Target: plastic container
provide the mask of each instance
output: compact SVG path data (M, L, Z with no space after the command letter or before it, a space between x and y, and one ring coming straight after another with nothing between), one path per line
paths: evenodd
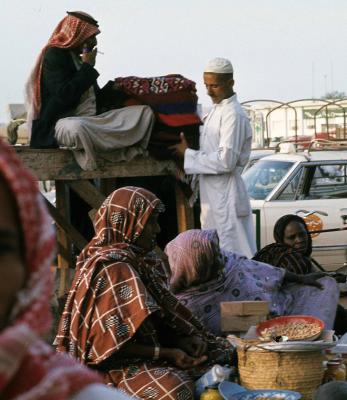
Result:
M202 392L200 396L200 400L224 400L223 396L220 393L217 387L211 386L209 387L208 387Z
M218 384L228 378L230 372L230 368L228 373L228 369L217 364L216 364L195 382L195 398L198 399L200 398L205 389L210 388L210 389L217 388ZM212 396L212 391L211 394Z

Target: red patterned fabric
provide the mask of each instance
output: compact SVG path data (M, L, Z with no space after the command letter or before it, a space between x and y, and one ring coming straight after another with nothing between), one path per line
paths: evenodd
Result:
M36 119L40 110L41 104L41 75L43 60L46 50L51 47L55 47L65 49L71 49L80 46L89 38L94 35L96 35L101 32L96 25L89 23L69 14L61 20L55 29L46 45L41 51L38 57L33 70L28 80L26 88L27 102L33 110L30 110L32 120Z
M197 112L197 104L198 98L196 92L196 87L195 82L177 74L157 77L145 78L133 76L115 78L115 85L118 93L129 97L123 101L123 106L128 106L136 104L145 104L150 106L155 114L156 120L148 147L149 154L158 159L175 159L169 146L180 142L180 132L184 132L190 148L197 149L199 140L199 128L201 124L201 120ZM177 175L182 175L180 170Z
M122 358L117 352L130 340L153 347L161 345L159 331L155 323L154 312L165 330L178 335L204 334L202 326L192 315L167 289L167 276L161 262L151 253L147 253L136 245L136 239L140 236L147 221L153 211L163 207L159 199L153 194L142 188L124 187L113 192L105 201L99 210L95 219L95 236L79 256L77 265L78 269L67 300L60 324L56 341L58 351L66 351L83 362L103 371L105 382L113 385L136 397L146 399L175 399L190 400L193 396L193 381L187 373L174 367L163 358L154 362L151 358Z
M175 92L161 93L147 93L139 95L134 94L129 91L129 92L125 89L121 89L130 96L131 96L140 100L141 104L147 104L154 107L157 105L168 103L168 104L183 103L191 102L197 104L197 97L196 90L184 90ZM116 81L120 79L125 80L128 78L117 78Z
M7 183L15 199L23 234L25 253L25 263L27 274L26 286L17 294L17 300L11 314L11 324L0 332L0 398L8 400L14 399L57 400L66 399L88 384L100 380L97 376L69 358L62 355L56 355L48 345L43 342L39 336L46 333L51 324L50 299L52 291L52 283L50 271L50 264L54 253L55 243L52 222L47 212L35 179L25 167L11 148L0 140L0 173Z
M125 78L116 78L115 82L118 88L124 90L126 93L137 96L142 96L148 94L165 94L175 92L187 91L189 92L196 93L195 82L187 79L180 75L175 74L163 76L148 78L142 78L134 76L130 76Z
M135 101L151 106L157 117L158 121L166 125L175 127L196 124L198 125L202 123L196 112L197 102L196 86L194 82L180 75L169 75L160 77L142 78L133 76L122 78L115 78L115 84L116 88L126 93L130 98L124 104L131 105Z
M168 326L172 325L177 333L188 335L202 330L202 326L192 315L166 288L165 275L158 259L151 254L147 254L135 245L136 239L140 236L147 221L153 211L163 206L159 199L152 193L144 189L129 186L114 191L105 201L99 210L95 219L95 236L78 257L77 266L78 270L66 303L55 342L58 351L66 351L86 364L93 365L100 363L121 348L126 342L132 338L149 315L160 309ZM153 332L151 343L156 344L156 336Z

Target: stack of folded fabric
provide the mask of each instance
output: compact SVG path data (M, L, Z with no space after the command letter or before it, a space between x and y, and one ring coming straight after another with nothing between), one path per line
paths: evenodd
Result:
M184 132L189 144L191 148L198 148L199 132L199 128L201 121L197 113L197 98L195 82L191 81L180 75L166 75L166 76L143 78L133 76L115 79L115 87L117 91L126 95L123 106L128 106L138 104L145 104L150 106L154 112L156 117L156 121L148 148L151 155L160 159L172 158L172 153L167 149L170 145L178 143L180 132Z

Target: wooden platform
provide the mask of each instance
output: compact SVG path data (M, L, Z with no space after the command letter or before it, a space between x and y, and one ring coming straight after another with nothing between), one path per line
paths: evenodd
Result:
M98 170L90 171L83 171L76 162L71 151L67 149L32 149L26 146L15 146L17 153L28 167L33 170L39 180L82 180L98 178L130 177L141 176L150 176L169 175L175 173L175 164L171 161L160 161L150 158L137 158L129 162L112 163L98 160L99 166Z
M63 294L67 290L68 278L68 268L74 268L75 261L72 252L72 243L79 251L86 245L87 240L70 222L70 216L68 192L69 187L94 209L90 213L91 217L100 206L108 193L112 191L112 182L121 177L145 177L173 175L177 169L173 161L160 161L150 158L140 157L128 162L113 163L100 160L98 170L90 171L83 171L76 162L71 151L67 149L32 149L26 146L14 146L15 149L26 165L37 177L39 181L51 180L55 182L56 194L56 206L46 201L49 210L57 226L58 254L58 266L61 270L61 284L59 294ZM177 221L178 225L178 233L194 227L193 211L189 206L180 186L175 184ZM91 183L91 178L100 180L99 189Z

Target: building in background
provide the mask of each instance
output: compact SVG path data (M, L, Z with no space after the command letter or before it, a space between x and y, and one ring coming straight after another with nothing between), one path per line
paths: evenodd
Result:
M309 140L314 138L325 139L347 139L347 98L334 100L312 99L295 100L286 103L274 100L255 100L247 101L242 103L249 115L252 123L254 135L254 148L270 146L282 140L290 139Z

